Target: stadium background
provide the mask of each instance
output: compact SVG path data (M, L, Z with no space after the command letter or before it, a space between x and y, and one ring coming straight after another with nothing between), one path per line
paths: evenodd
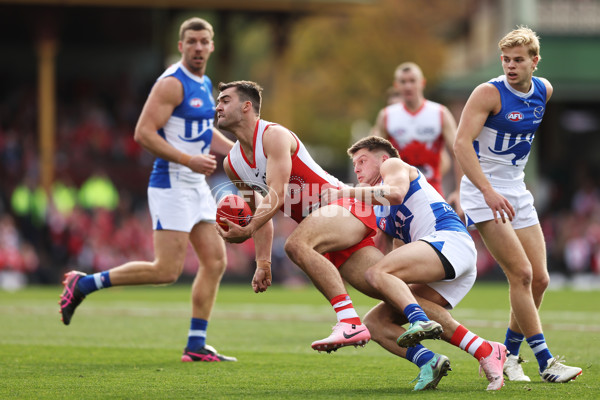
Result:
M600 272L600 116L600 74L596 71L600 58L600 0L473 0L420 2L411 0L207 0L118 1L0 0L0 156L0 287L11 290L28 283L58 283L64 271L76 268L89 272L107 269L132 259L153 259L150 222L146 207L146 186L153 158L133 141L133 128L152 83L168 63L177 60L177 29L182 20L193 15L205 17L215 26L215 50L206 73L216 82L250 78L265 86L264 118L282 123L299 134L319 163L346 182L354 182L345 150L354 139L366 135L384 101L396 65L409 59L421 64L428 80L426 97L448 105L458 121L465 100L475 85L501 73L496 43L503 34L518 24L527 24L542 36L542 60L537 74L551 80L556 90L537 135L526 180L535 197L547 240L549 264L554 284L566 283L581 288L597 288ZM274 252L275 280L289 285L307 282L298 269L288 261L281 247L294 223L277 216ZM254 247L249 243L228 246L229 265L224 281L250 281ZM479 241L479 279L504 279L500 270ZM196 265L190 250L183 281L190 280ZM219 173L210 180L215 185L226 178Z

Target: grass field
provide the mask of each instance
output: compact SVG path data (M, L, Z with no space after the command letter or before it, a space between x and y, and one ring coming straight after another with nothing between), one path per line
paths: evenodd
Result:
M531 361L523 366L534 382L526 384L509 382L500 392L486 392L487 380L478 376L478 363L467 354L441 341L425 342L428 347L449 356L453 371L439 383L438 390L413 393L411 381L419 372L414 365L391 355L372 342L364 348L343 348L332 354L314 352L309 346L313 340L327 336L336 319L331 308L315 289L273 287L266 293L254 295L249 286L222 286L209 329L208 342L224 354L237 356L238 363L180 363L179 358L185 345L189 321L189 285L156 288L112 288L89 297L78 310L70 326L62 326L58 312L59 287L33 287L13 293L0 292L0 399L176 399L180 398L209 399L372 399L399 399L403 394L415 399L428 398L455 399L474 398L521 399L600 399L600 292L551 291L547 293L541 313L547 340L554 355L564 355L568 364L583 367L583 375L573 382L562 384L542 383L537 375L537 364L529 347L523 346L522 356ZM503 342L508 308L508 293L506 285L478 283L453 313L454 317L485 338ZM351 291L358 312L363 315L375 301Z

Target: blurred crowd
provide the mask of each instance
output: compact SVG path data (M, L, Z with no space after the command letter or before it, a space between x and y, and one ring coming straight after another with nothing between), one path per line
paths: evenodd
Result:
M154 158L133 141L133 132L143 101L127 90L127 85L116 84L120 89L107 88L112 94L119 93L119 98L108 100L99 89L83 84L75 87L59 100L56 137L55 180L48 192L41 187L39 146L35 92L32 88L23 88L10 93L0 105L0 247L0 288L15 289L27 283L57 283L66 271L76 269L86 272L102 271L132 260L153 260L153 250L150 218L147 210L146 189ZM583 171L567 206L552 204L539 211L548 247L549 270L567 276L584 273L600 275L600 188L597 180L590 171ZM296 223L279 213L274 221L276 233L273 251L274 281L292 285L307 282L302 272L287 259L282 245ZM228 267L224 280L249 283L254 269L254 245L249 241L240 245L227 245ZM479 253L478 268L480 278L504 277L474 230ZM183 279L193 279L197 261L189 247ZM547 196L562 191L561 187L550 180ZM220 183L227 178L221 172L210 178L211 183Z

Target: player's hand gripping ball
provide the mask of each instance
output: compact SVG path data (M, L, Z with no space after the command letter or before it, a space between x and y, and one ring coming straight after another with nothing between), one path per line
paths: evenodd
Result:
M231 194L222 198L217 205L217 211L216 222L227 232L229 228L226 222L224 222L225 219L243 227L247 226L250 222L252 217L252 213L248 204L239 195Z

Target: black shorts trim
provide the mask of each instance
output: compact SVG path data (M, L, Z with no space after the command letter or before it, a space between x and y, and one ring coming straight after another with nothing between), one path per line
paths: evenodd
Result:
M443 278L447 280L450 279L454 279L456 276L455 271L453 267L447 258L434 246L430 243L424 240L420 239L419 240L424 242L431 246L431 248L435 251L439 258L442 263L445 273L445 278Z

